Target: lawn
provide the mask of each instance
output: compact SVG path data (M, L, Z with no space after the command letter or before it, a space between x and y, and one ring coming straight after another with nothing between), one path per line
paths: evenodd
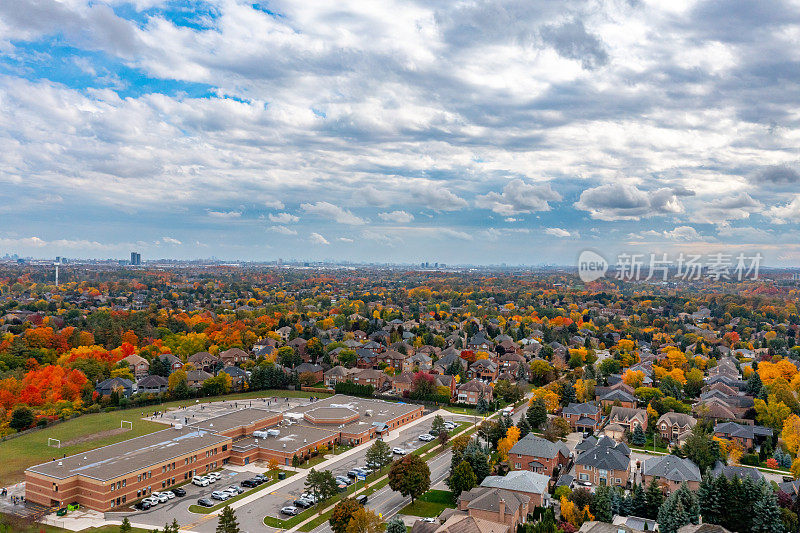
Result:
M0 485L5 486L13 484L24 479L24 470L30 466L44 462L61 455L72 455L150 433L169 426L140 419L142 411L147 412L190 404L193 400L184 400L105 413L87 414L42 430L33 432L16 438L0 441L0 456L4 459L0 464ZM285 397L305 397L321 395L298 391L276 390L250 392L198 399L202 402L237 400L274 396ZM65 442L81 437L120 428L120 420L128 420L133 422L133 430L60 448L47 447L48 438L55 438Z
M313 467L326 460L323 454L318 454L320 455L315 456L299 465L300 468L308 469Z
M453 506L452 504L448 505L432 502L426 502L418 499L413 502L408 504L399 511L399 514L422 517L437 517L445 509Z
M270 481L252 489L246 491L234 497L219 503L212 507L205 507L193 504L188 508L189 512L201 514L209 514L245 497L260 491L278 482L277 473L281 471L285 472L287 479L297 473L295 471L277 470L272 470L265 473L265 474L273 478Z
M0 515L0 533L71 533L70 530L65 529L54 526L41 524L28 524L6 515ZM120 525L106 525L96 528L82 529L80 533L118 533ZM151 529L132 528L130 533L150 533Z

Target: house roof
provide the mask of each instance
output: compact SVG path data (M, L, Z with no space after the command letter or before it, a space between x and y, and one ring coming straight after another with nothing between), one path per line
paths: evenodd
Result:
M612 390L599 399L602 401L608 401L633 402L635 405L637 401L636 397L628 393L623 390Z
M436 533L506 533L508 529L508 525L458 513L449 517L441 526L436 529Z
M576 403L572 402L567 406L563 408L562 413L563 414L596 415L599 411L599 407L591 403L586 402L584 403Z
M722 433L734 437L738 437L748 439L753 439L757 436L772 436L773 432L771 428L739 424L734 422L726 422L717 424L714 428L714 433Z
M688 414L673 412L669 412L662 415L657 421L657 425L659 425L663 422L667 422L669 426L676 424L681 427L689 427L690 428L695 426L697 422L695 418Z
M647 415L644 409L622 407L620 406L613 406L610 412L609 420L613 422L629 422L635 419L643 420Z
M674 482L694 481L701 482L701 476L699 467L690 460L672 455L648 458L644 461L643 474L662 477Z
M114 377L105 380L97 384L96 389L112 389L117 387L132 388L133 382L125 378L118 377Z
M711 473L716 477L723 475L729 479L736 477L742 479L748 477L757 482L764 478L763 474L755 468L751 467L731 465L726 465L718 460L715 463Z
M510 472L505 476L489 476L484 479L480 486L537 494L543 494L547 492L550 477L545 475L524 470L516 470Z
M147 388L164 387L168 385L168 380L162 376L154 375L149 375L144 377L137 381L137 388Z
M551 442L530 433L518 441L512 448L509 453L552 459L560 453L565 457L569 457L570 453L566 445L562 441Z
M497 488L480 486L472 489L466 493L462 493L460 499L469 501L467 508L493 512L499 512L501 500L505 502L505 513L513 514L524 504L529 500L523 496L511 491Z
M595 445L581 452L575 460L575 464L578 464L606 470L627 470L630 463L630 450L622 443L617 443L608 437L604 436L597 441Z

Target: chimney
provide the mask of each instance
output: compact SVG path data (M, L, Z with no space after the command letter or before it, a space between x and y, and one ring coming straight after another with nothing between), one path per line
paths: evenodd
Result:
M505 522L505 516L504 518L506 505L505 500L501 498L499 501L499 508L500 520L501 522Z

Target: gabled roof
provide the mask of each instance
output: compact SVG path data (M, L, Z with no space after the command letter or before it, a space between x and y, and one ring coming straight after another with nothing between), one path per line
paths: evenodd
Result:
M552 459L560 453L565 457L569 457L570 453L566 445L561 441L551 442L547 440L530 433L516 443L512 448L509 453Z
M461 499L465 499L469 501L467 508L487 511L492 512L499 512L501 500L505 502L505 513L514 514L523 504L527 503L528 498L514 492L502 489L486 487L481 486L472 489L467 493L461 495Z
M609 392L599 399L602 401L608 401L633 402L634 404L638 403L636 397L622 390L614 390Z
M154 375L149 375L144 377L137 381L137 388L147 388L164 387L168 386L168 380L162 376Z
M701 478L699 467L690 460L672 455L648 458L644 461L643 474L662 477L673 482L695 481L700 482Z
M647 415L646 410L642 409L617 406L613 406L610 412L609 420L613 422L616 421L629 422L635 419L643 420Z
M661 416L657 421L657 425L660 425L664 421L671 426L675 424L683 428L692 428L696 425L697 421L695 418L688 414L673 412L668 412Z
M549 476L525 470L516 470L510 472L505 476L489 476L485 478L481 484L481 487L488 487L529 493L534 494L543 494L548 492Z
M599 407L591 403L586 402L584 403L576 403L572 402L567 406L562 409L562 414L571 414L588 415L593 416L599 413Z
M609 470L627 470L630 463L630 450L622 443L618 443L606 436L599 439L595 445L581 452L575 460L575 464L594 467L595 468Z
M711 473L716 477L723 475L729 479L736 477L743 479L749 476L752 480L757 482L764 478L763 474L755 468L751 467L731 465L726 465L718 460L715 463Z

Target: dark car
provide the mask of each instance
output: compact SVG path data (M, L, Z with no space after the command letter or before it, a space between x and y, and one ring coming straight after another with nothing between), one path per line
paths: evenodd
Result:
M314 504L311 501L304 499L301 498L293 501L294 505L305 509L310 507Z
M245 487L250 488L258 486L260 484L254 479L246 479L240 483L242 487Z
M215 505L213 501L207 498L201 498L196 502L200 505L206 507L212 507Z
M269 480L270 479L261 474L258 474L254 476L254 479L258 480L259 483L263 483Z
M152 506L149 502L145 501L140 501L134 505L134 508L138 510L147 510L151 508Z
M360 495L355 498L355 500L356 502L362 505L362 506L366 504L368 499L367 496L368 495Z
M178 497L182 497L186 495L186 491L184 489L180 488L174 488L176 489L172 489L173 494Z

